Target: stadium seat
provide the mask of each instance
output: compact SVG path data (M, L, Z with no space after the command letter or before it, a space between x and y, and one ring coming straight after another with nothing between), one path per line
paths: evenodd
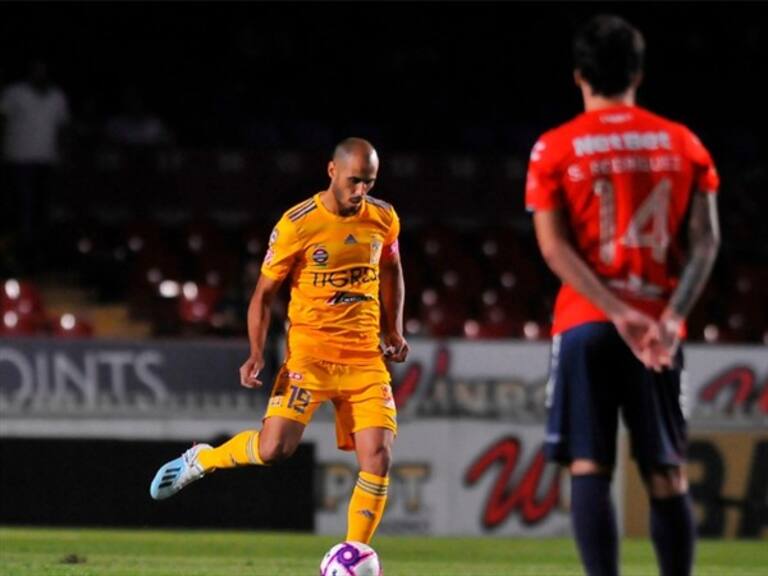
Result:
M44 334L43 326L39 320L33 317L26 315L21 315L12 310L6 310L0 314L0 336L10 337L23 336L32 336Z
M427 301L423 303L420 318L423 328L425 334L435 337L444 337L459 336L463 334L466 315L461 303L457 302L450 304L431 299L431 292L425 291L427 294Z
M205 328L209 327L218 302L221 297L221 290L217 287L205 285L199 285L192 282L187 282L182 285L182 289L179 295L178 306L178 312L182 327L196 326Z
M43 314L43 303L39 290L36 285L32 283L11 278L6 280L2 281L2 291L0 291L0 307L3 310L14 310L23 314Z
M88 338L93 336L94 330L90 322L73 313L64 313L54 319L51 323L51 335L58 338L70 338L74 339L81 338Z
M520 331L519 324L509 317L503 307L493 304L484 308L482 317L478 320L472 319L468 319L464 325L464 334L467 338L474 339L489 339L512 338L518 337Z
M33 334L44 331L46 323L46 313L40 292L36 285L30 282L11 278L3 281L0 293L0 313L3 317L2 328L6 334L16 333Z
M167 280L166 290L181 292L185 280L218 288L221 294L239 294L228 309L239 314L240 293L249 293L265 252L270 230L280 213L318 188L327 157L319 153L275 147L259 150L168 150L144 152L117 149L77 152L56 199L63 207L49 236L58 240L47 249L54 274L74 272L74 280L101 301L128 300L133 311L163 327L160 333L179 333L181 298L161 296L160 283ZM525 337L526 322L536 322L540 338L545 337L558 282L539 256L529 217L524 211L522 194L507 194L513 190L522 191L527 159L516 142L503 157L482 148L492 141L473 128L472 136L482 147L471 151L425 152L389 151L374 195L393 203L402 218L401 247L406 287L406 317L410 322L409 334L445 334L475 337ZM740 203L723 209L723 228L730 230L728 250L723 252L711 281L688 319L689 339L709 340L762 342L768 320L768 272L752 222L760 212ZM1 329L37 333L48 330L40 296L19 282L17 298L9 298L4 287L0 290L1 311L13 312ZM425 306L420 297L431 287L435 290L435 304ZM495 307L503 310L503 320L490 318ZM215 214L227 212L236 216L226 222ZM189 324L199 326L203 321L192 313ZM528 325L529 337L537 332L532 323ZM766 198L755 195L756 206ZM492 302L486 301L486 294L494 293Z

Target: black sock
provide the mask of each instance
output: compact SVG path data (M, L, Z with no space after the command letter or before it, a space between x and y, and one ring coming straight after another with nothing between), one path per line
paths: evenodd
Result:
M651 512L650 516L651 534L658 561L661 576L687 576L691 574L695 547L696 529L689 494L684 494L669 498L657 499L651 498Z
M618 538L615 514L610 493L611 477L604 474L588 474L586 475L573 475L571 479L571 512L573 527L583 564L588 576L618 576Z

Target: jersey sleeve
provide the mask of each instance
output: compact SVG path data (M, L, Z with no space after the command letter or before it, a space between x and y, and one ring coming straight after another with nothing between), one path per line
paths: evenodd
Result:
M719 176L712 158L709 152L695 134L686 128L684 128L684 146L685 154L693 166L693 180L694 184L698 190L707 193L717 193L720 183Z
M399 241L398 239L400 231L400 220L393 207L392 209L392 221L384 242L382 257L385 261L394 257L399 253Z
M268 247L261 269L261 273L274 280L282 280L289 274L301 250L301 246L295 225L284 215L274 228L270 236Z
M530 157L526 182L525 202L527 210L531 212L551 210L561 208L563 203L562 190L555 154L550 140L545 136L537 141L532 150Z

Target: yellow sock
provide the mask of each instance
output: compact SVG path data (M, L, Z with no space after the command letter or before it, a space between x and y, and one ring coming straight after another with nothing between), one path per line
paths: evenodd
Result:
M247 430L238 434L223 444L211 450L201 450L196 459L207 473L216 469L229 468L246 465L265 465L259 454L259 431Z
M388 477L382 477L369 473L361 471L356 485L353 491L348 510L348 530L346 540L357 541L369 544L382 517L386 503L389 481Z

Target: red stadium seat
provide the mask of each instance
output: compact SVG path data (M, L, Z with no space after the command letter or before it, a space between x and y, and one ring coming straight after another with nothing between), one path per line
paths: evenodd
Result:
M54 337L61 338L69 338L73 339L82 338L89 338L93 336L94 330L92 325L86 320L72 313L64 313L58 317L52 322L51 329L51 333Z
M2 282L2 289L0 292L0 307L4 310L14 310L23 314L28 314L43 313L43 307L42 298L36 285L29 282L21 281L14 279L8 279Z
M2 328L6 334L16 333L35 334L44 331L46 322L46 314L41 295L36 285L29 282L12 279L3 280L0 292L0 314L2 314Z
M207 326L210 324L216 305L221 297L221 291L216 287L204 285L198 285L192 282L188 282L183 284L181 293L179 297L178 310L181 323L187 326Z
M235 254L223 250L216 252L208 251L204 251L197 256L194 266L194 279L201 284L203 284L224 289L233 286L235 286L243 280L244 272L241 267L239 258Z
M424 328L426 334L435 337L446 337L459 336L463 334L464 326L466 315L462 310L437 304L425 308L421 318Z
M6 310L0 314L0 336L12 337L19 336L32 336L39 335L44 333L43 325L37 318L27 315L20 315L12 310Z
M464 325L464 334L467 338L474 339L490 339L513 338L519 336L519 324L507 317L502 307L495 306L484 311L484 318L480 320L468 319Z
M406 315L406 319L404 323L404 329L407 336L423 336L424 334L425 328L422 321L417 317L410 315Z
M701 338L707 343L714 344L739 342L739 336L735 333L726 325L715 323L709 323L704 328L701 334L697 339ZM692 339L698 335L692 334Z

